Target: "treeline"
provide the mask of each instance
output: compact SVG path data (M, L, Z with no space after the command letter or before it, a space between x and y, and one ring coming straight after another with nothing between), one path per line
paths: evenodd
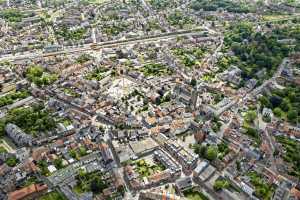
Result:
M220 9L221 9L225 10L229 12L240 13L249 13L257 11L255 7L243 2L235 2L228 0L194 0L191 4L191 8L197 11L202 9L205 11L216 11Z
M272 76L275 71L282 61L284 57L288 56L291 49L286 45L278 41L278 38L275 34L258 32L254 28L254 27L251 23L243 22L241 23L232 25L229 29L230 31L226 34L224 39L225 45L228 49L233 51L236 57L234 62L242 71L242 77L244 81L252 78L256 78L259 80L263 80L268 78Z

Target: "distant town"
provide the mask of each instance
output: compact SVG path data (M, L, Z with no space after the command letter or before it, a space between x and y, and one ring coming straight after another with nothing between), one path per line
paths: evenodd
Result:
M0 200L230 200L300 200L300 2L296 0L0 0Z

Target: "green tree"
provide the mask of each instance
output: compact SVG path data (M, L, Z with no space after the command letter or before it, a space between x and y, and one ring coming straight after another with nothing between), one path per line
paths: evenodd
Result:
M196 79L193 78L191 81L191 83L190 83L193 87L196 86L197 82Z
M283 111L287 112L290 108L290 104L289 99L286 98L285 97L280 105L280 107Z
M194 152L200 156L201 157L205 157L206 152L207 150L207 146L206 145L194 144Z
M206 157L205 155L206 159L207 159L211 161L215 160L217 158L218 152L217 147L213 146L209 146L207 149L206 153Z
M78 159L78 157L77 152L73 149L72 148L69 152L69 154L72 158L77 159Z
M287 119L291 122L296 123L297 121L297 111L293 110L289 110L291 111L288 111L287 115Z
M245 121L249 123L253 123L257 116L256 111L252 110L250 111L248 111L245 116Z
M92 192L97 194L102 192L107 186L101 179L100 177L95 177L91 182L91 186L90 184L91 190Z
M282 110L278 107L273 110L275 116L279 118L281 118L282 114Z
M225 189L229 188L230 185L228 181L226 180L216 180L213 186L214 190L219 191L223 189L224 187Z
M260 104L261 102L262 107L272 108L270 107L272 106L269 100L266 96L261 96L259 99Z
M56 168L58 169L62 169L63 167L63 162L61 158L58 158L53 161L53 162Z
M87 155L87 151L86 148L81 146L80 148L79 146L79 154L81 157Z
M16 157L12 157L8 158L5 162L8 166L13 167L17 165L18 161Z

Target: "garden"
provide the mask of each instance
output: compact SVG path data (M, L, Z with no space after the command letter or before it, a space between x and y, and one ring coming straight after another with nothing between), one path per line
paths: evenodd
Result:
M8 112L6 116L0 120L0 135L5 133L4 129L6 124L8 123L12 123L16 125L24 131L25 133L33 135L34 137L38 137L38 133L44 132L43 133L54 130L57 124L55 120L51 115L50 111L49 111L41 104L35 104L30 107L22 107L13 109L9 111Z
M144 75L144 76L148 77L153 76L162 76L171 75L172 73L171 69L166 66L166 65L158 63L151 63L143 66L140 70Z
M100 194L104 189L108 187L108 186L103 178L103 173L99 171L88 173L82 170L81 169L76 177L77 183L77 184L73 189L77 194L81 194L87 192L92 192L95 194Z
M69 155L73 158L77 160L79 160L81 156L82 157L85 156L89 153L87 153L87 149L85 147L81 146L79 148L75 149L73 149L69 150Z
M206 50L204 47L194 47L190 48L178 48L172 49L173 54L177 57L179 58L179 59L185 67L190 68L194 67L195 65L200 64L200 60L204 57Z
M38 86L46 86L51 84L57 80L58 79L58 75L45 72L44 68L38 65L33 65L28 68L26 72L26 78L31 82L32 82Z
M282 156L284 161L285 161L291 164L293 169L287 173L290 175L300 178L300 153L299 155L300 149L300 142L298 142L287 137L283 136L277 136L276 139L276 141L280 143L283 146L284 152Z
M0 99L0 107L4 106L9 105L19 100L24 99L29 96L29 92L26 90L23 90L19 91L15 91L11 92L4 96L1 96Z
M198 191L197 191L193 188L190 189L185 191L183 191L184 197L188 199L189 200L209 200L209 198L202 193Z
M247 174L247 175L250 179L251 184L255 187L255 195L261 199L266 200L272 199L271 198L275 190L274 186L267 183L267 182L261 175L254 171L252 171Z
M276 89L272 91L270 95L265 94L259 98L259 101L262 106L262 107L266 107L272 109L275 116L281 119L286 120L291 123L296 125L299 120L300 110L300 90L299 86L295 85L292 84L287 86L283 89Z
M96 69L92 70L92 71L87 73L84 78L87 80L94 80L98 81L102 80L105 76L104 75L108 70L107 68L101 67L97 67Z
M154 164L152 165L148 163L145 159L140 159L142 160L139 160L134 163L136 167L136 170L140 176L140 178L147 177L148 177L154 174L162 171L165 170L165 167L159 163Z

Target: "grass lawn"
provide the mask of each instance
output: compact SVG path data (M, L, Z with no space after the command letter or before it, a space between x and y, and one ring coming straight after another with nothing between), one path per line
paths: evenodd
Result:
M7 150L2 146L0 146L0 153L7 153Z
M202 193L199 192L192 189L188 190L183 192L185 197L189 200L209 200L209 198Z
M75 92L73 89L69 88L64 88L63 90L65 94L69 95L73 97L80 97L80 94Z
M0 146L1 146L7 150L5 151L12 152L16 149L16 148L15 144L11 141L11 139L5 136L1 138L0 139Z
M67 198L62 194L56 191L55 191L48 193L39 198L38 200L67 200Z

